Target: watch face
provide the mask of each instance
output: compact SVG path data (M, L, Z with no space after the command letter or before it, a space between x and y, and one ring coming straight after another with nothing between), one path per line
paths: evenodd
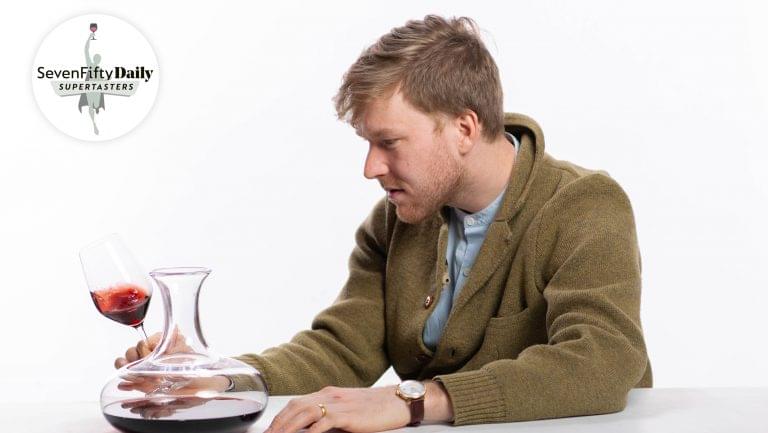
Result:
M401 394L406 397L415 399L423 396L426 390L424 384L419 381L411 380L406 380L399 385L399 389Z

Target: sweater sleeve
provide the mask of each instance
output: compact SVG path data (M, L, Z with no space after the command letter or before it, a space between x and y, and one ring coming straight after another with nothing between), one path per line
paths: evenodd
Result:
M514 359L501 359L488 363L479 369L438 376L434 379L443 383L452 401L456 425L492 422L508 422L616 412L625 408L628 391L638 383L647 368L647 356L640 321L641 268L634 219L630 203L620 186L606 175L598 173L576 180L559 191L540 212L536 249L536 271L539 289L546 304L546 321L547 343L528 347Z
M382 199L355 233L356 244L349 259L349 276L339 295L332 305L319 313L311 323L311 329L299 332L288 343L265 350L262 354L246 354L235 358L256 367L262 374L272 395L295 395L315 392L326 386L363 387L372 385L386 370L390 364L385 348L384 309L385 242L386 234L386 201Z

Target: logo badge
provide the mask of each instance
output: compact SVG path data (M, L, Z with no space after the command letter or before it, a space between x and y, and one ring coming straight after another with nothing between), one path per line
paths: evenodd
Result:
M89 14L70 19L57 26L43 41L36 56L33 67L33 91L39 107L48 120L61 131L75 138L90 141L104 141L120 137L135 128L147 115L154 103L157 93L159 81L159 70L156 57L151 46L144 36L131 25L116 17L100 14Z

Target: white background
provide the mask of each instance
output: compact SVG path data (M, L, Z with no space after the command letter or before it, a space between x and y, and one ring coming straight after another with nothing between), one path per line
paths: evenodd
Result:
M332 302L344 281L354 231L383 192L361 175L367 145L334 117L331 100L343 73L364 47L393 27L431 12L475 17L502 72L506 110L531 114L544 128L548 152L558 158L609 171L629 193L636 213L644 273L642 319L658 387L768 386L765 355L768 243L767 111L768 93L768 12L757 3L724 2L614 1L398 2L205 2L203 6L166 2L41 1L3 4L0 19L2 50L0 122L0 320L0 400L96 400L114 359L138 338L134 331L100 317L89 298L76 254L81 246L109 232L120 232L148 268L165 265L207 265L214 270L202 293L202 322L209 341L222 354L257 352L285 341L309 325L314 314ZM32 63L41 40L55 25L74 16L90 12L112 14L134 24L154 46L163 78L155 105L143 124L119 139L101 143L80 142L59 132L44 118L31 95ZM159 298L149 310L148 329L159 330L163 318ZM396 380L390 371L383 382Z

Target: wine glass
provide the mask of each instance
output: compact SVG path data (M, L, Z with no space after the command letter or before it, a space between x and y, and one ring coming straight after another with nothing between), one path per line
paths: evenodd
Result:
M147 341L147 336L143 326L143 322L148 308L152 293L152 287L147 274L118 234L112 234L81 249L79 255L86 281L94 304L101 314L112 320L135 328L143 339Z
M90 31L92 32L91 39L92 40L96 40L95 37L95 30L96 32L98 28L97 23L91 23L90 26Z

